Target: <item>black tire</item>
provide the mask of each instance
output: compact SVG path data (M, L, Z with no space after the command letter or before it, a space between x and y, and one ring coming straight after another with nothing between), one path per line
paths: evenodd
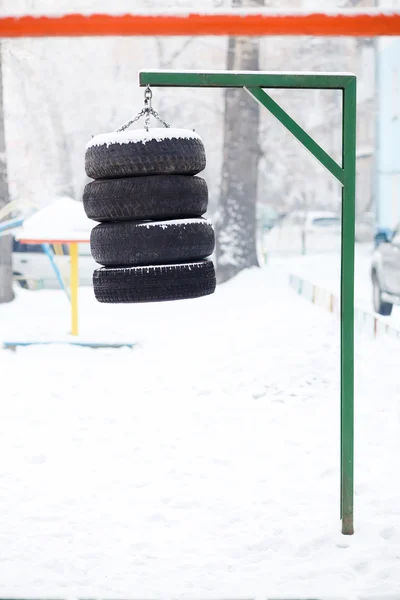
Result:
M214 266L211 261L200 261L192 263L171 265L122 268L101 268L94 271L93 278L94 291L97 301L105 303L132 303L166 301L195 298L211 294L215 291L216 281Z
M215 235L211 223L204 219L191 219L179 221L169 221L102 223L93 228L91 234L91 250L94 260L104 266L131 266L164 264L202 259L211 255L215 245Z
M377 275L375 273L372 278L373 290L373 303L374 311L379 314L383 316L390 316L393 308L393 304L386 302L382 300L382 293Z
M99 222L114 221L176 218L199 217L206 212L208 201L208 191L206 181L199 177L193 177L182 175L158 175L156 176L147 176L97 180L91 182L85 186L83 197L84 207L88 218Z
M127 177L143 175L177 174L190 175L195 175L204 169L206 165L204 146L200 136L189 130L173 130L156 128L146 132L142 130L125 131L117 133L111 135L107 134L95 136L88 144L85 156L85 167L87 175L94 179Z

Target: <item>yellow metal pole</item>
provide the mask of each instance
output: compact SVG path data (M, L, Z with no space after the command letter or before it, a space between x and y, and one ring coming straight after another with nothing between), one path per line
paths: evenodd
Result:
M79 276L79 262L78 243L74 242L75 243L70 243L70 280L71 300L72 322L71 329L71 333L74 337L78 335L78 298Z

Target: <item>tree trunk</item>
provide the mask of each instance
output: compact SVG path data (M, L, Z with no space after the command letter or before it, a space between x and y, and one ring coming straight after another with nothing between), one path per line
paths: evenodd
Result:
M0 303L8 302L13 300L14 296L12 284L13 284L12 257L12 237L8 235L0 237ZM4 115L3 96L2 61L2 49L0 43L0 209L8 203L9 199L7 175L7 166L5 140Z
M58 171L59 175L57 185L57 194L61 196L67 196L73 199L75 198L74 188L73 173L71 162L71 154L68 145L68 141L64 129L60 112L54 104L54 99L48 97L48 111L51 121L52 128L55 140L56 149L58 157Z
M259 265L257 253L256 208L258 180L258 167L260 154L258 141L259 119L259 107L257 102L241 89L227 88L225 94L224 139L219 216L217 227L217 273L219 282L226 281L245 268ZM259 44L257 38L233 37L228 40L227 70L259 70ZM264 6L264 0L248 0L246 7ZM243 5L243 0L232 0L232 7L239 7Z

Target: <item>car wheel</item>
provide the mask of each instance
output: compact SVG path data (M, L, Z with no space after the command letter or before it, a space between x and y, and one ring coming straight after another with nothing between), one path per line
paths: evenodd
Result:
M386 302L382 300L382 294L378 280L375 274L372 281L373 285L373 305L375 312L381 315L386 316L390 316L393 308L393 304Z
M29 289L29 284L28 280L22 278L22 277L21 273L15 272L14 271L13 275L19 286L24 289Z

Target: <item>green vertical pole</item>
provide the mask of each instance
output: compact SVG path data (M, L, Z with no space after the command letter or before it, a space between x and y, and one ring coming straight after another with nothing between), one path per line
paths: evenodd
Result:
M345 84L343 91L343 159L344 178L342 192L342 234L341 257L341 507L342 533L351 536L354 532L354 388L354 262L355 230L355 195L356 173L356 78Z

